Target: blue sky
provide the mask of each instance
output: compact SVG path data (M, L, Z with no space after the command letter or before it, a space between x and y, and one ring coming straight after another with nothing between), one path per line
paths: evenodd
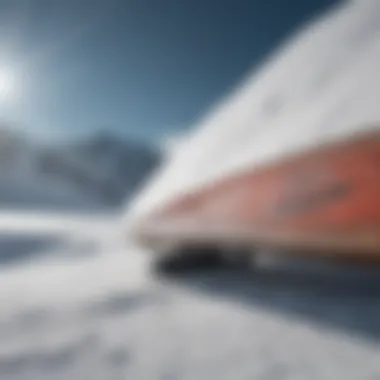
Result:
M180 133L193 125L201 115L227 91L237 84L246 73L261 62L266 55L297 27L336 1L324 0L181 0L0 0L0 80L2 71L13 72L16 93L0 105L0 117L45 138L71 137L104 128L115 130L130 138L154 142L168 135Z

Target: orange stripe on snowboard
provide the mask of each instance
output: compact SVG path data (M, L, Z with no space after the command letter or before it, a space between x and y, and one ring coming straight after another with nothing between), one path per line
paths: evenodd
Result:
M279 162L250 170L228 178L198 191L175 200L147 219L147 225L154 223L173 226L173 236L181 231L179 221L192 225L203 237L207 235L207 231L224 230L223 235L230 228L231 232L240 229L245 232L252 231L252 236L293 236L295 245L300 240L316 237L327 240L346 237L348 243L355 233L359 239L371 239L371 249L376 249L380 254L380 132L361 136L286 158ZM170 227L164 234L170 234ZM144 233L144 223L140 229Z

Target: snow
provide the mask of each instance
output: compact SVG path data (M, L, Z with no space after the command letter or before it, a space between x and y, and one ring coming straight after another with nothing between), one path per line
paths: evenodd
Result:
M136 190L137 186L160 161L161 156L153 147L118 137L106 131L98 132L79 140L78 137L72 141L47 142L43 143L34 137L7 124L0 126L0 207L55 208L59 205L62 210L84 208L88 209L97 208L99 203L116 205L128 199Z
M137 220L176 196L203 186L227 175L278 159L288 154L346 137L358 132L380 128L380 110L378 103L380 92L380 79L378 72L380 61L380 3L376 0L342 2L322 17L305 26L273 53L260 69L249 74L239 86L208 112L194 127L195 131L166 161L137 196L127 215L127 220Z
M303 265L302 272L282 266L263 269L255 275L229 272L201 273L185 276L181 281L156 277L150 270L150 255L126 242L119 215L86 215L22 212L0 212L0 335L2 343L0 350L0 379L7 379L133 379L146 380L155 379L268 379L373 379L380 376L380 366L378 362L380 331L379 326L380 308L377 301L380 294L379 280L373 272ZM4 260L3 253L17 255L17 261ZM7 251L2 249L3 243L7 243Z

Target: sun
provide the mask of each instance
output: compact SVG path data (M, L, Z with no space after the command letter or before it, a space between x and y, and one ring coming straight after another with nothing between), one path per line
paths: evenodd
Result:
M1 68L0 66L0 102L7 102L11 100L14 98L16 87L16 75L14 71L8 68Z

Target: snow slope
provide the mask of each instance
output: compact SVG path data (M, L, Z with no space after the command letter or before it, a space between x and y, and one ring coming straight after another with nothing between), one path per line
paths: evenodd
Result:
M202 186L214 180L239 170L280 158L288 153L334 140L367 129L380 128L380 109L377 102L380 97L380 77L378 73L380 62L380 2L376 0L344 1L321 18L304 27L275 52L261 68L248 75L237 89L227 96L196 125L194 132L151 179L147 186L138 195L126 218L139 218L174 196Z
M261 272L254 276L222 272L189 276L177 284L151 275L148 256L132 245L127 243L117 215L85 215L20 211L0 213L0 379L37 380L49 379L74 380L92 379L97 380L135 379L140 380L241 380L246 379L269 380L299 379L370 380L380 377L379 349L380 283L378 276L366 271L352 271L316 266L299 271L284 266Z

